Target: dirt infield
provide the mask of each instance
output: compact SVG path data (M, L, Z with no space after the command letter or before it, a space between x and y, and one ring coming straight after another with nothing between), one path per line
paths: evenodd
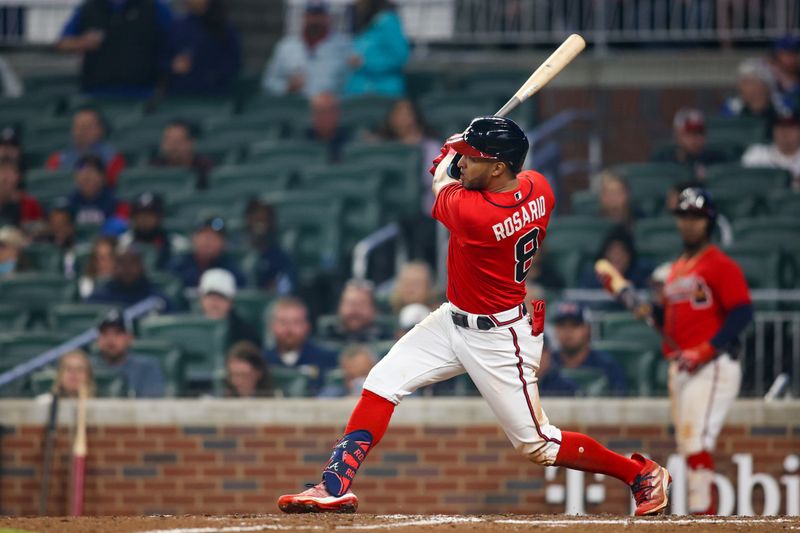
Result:
M671 516L640 519L607 515L572 517L561 515L495 515L473 516L439 515L379 515L357 514L353 515L239 515L219 517L187 516L49 518L0 518L0 533L14 532L59 533L241 533L268 531L338 531L389 530L400 533L413 533L459 531L476 532L480 531L503 532L530 531L534 526L537 530L588 531L595 533L607 533L619 531L623 528L627 531L668 532L731 532L766 533L785 531L800 531L800 517L723 517L701 518Z

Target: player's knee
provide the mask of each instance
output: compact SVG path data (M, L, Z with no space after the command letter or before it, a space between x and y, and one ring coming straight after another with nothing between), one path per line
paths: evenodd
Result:
M533 463L544 466L551 466L555 461L558 451L558 445L551 442L540 442L536 443L522 443L516 447L517 451Z

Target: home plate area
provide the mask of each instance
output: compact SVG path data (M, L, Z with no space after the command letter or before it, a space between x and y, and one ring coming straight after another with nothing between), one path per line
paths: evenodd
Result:
M546 515L489 515L469 516L447 515L326 515L241 515L220 517L188 516L45 518L0 518L0 533L237 533L269 531L384 531L420 533L430 531L503 531L558 530L591 531L595 533L615 532L623 528L627 531L670 532L726 532L771 533L781 531L800 531L800 517L693 517L675 516L636 518L607 515L582 516Z

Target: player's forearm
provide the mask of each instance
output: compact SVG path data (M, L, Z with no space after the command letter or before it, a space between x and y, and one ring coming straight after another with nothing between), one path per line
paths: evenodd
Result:
M730 310L727 315L725 320L717 333L710 341L713 346L719 351L724 351L737 339L753 319L753 309L751 304L744 304Z

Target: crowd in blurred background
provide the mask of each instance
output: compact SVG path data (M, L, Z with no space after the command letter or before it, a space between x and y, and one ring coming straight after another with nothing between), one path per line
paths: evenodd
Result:
M76 393L79 382L91 383L93 394L139 397L210 394L231 397L358 395L366 374L395 341L445 300L435 273L436 252L427 167L445 137L467 124L439 117L434 97L424 101L408 97L403 70L411 51L397 13L387 0L358 0L350 35L333 31L326 2L308 1L299 34L287 34L273 49L256 92L241 100L235 82L242 66L239 38L222 0L185 0L185 14L177 18L161 0L88 0L77 7L64 28L57 49L82 56L77 93L63 95L58 109L0 125L0 316L5 326L0 352L26 336L74 334L79 326L99 328L97 341L85 351L73 351L25 384L25 394ZM530 297L556 295L540 375L542 395L592 394L597 381L583 379L582 368L600 374L602 394L642 394L633 374L613 351L595 346L588 306L578 301L558 301L558 292L566 288L600 289L590 261L605 257L639 288L656 290L665 272L657 267L681 248L652 252L656 234L673 244L678 234L666 223L681 187L699 182L712 189L735 168L770 169L771 174L744 174L751 184L720 195L719 241L729 245L737 220L755 215L749 191L787 195L800 190L800 41L789 37L776 40L770 55L745 60L723 109L680 109L672 122L674 138L659 145L649 166L671 174L655 183L641 179L642 162L605 169L591 179L592 188L558 200L564 220L591 216L603 234L590 255L577 260L558 241L569 232L556 229L541 250L527 280ZM411 256L388 289L379 291L371 281L349 278L352 245L387 222L399 222L410 243ZM151 296L163 300L161 322L132 324L118 311ZM55 278L62 280L39 308L13 290L15 283L41 286ZM420 394L466 394L475 392L465 377ZM729 136L709 133L735 120L739 129ZM25 92L7 83L6 93L24 99ZM762 275L744 265L750 282Z

